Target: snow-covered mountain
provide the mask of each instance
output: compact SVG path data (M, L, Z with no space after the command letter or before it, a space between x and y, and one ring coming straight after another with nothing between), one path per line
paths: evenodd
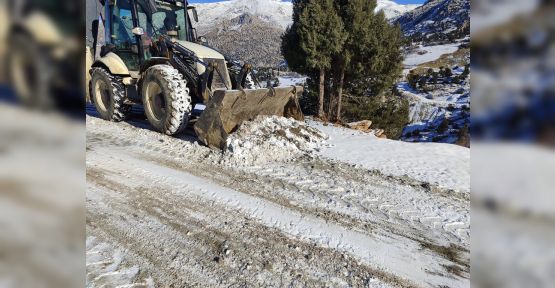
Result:
M377 2L377 6L376 11L383 10L387 18L390 19L396 18L420 6L419 4L409 4L405 5L399 4L393 1L387 0L378 0Z
M219 2L200 4L195 4L199 17L199 22L195 24L199 34L206 36L209 45L223 52L232 59L246 61L257 66L275 66L283 61L280 51L281 36L288 25L292 24L293 3L279 0L231 0ZM378 0L376 11L383 10L388 18L395 18L417 7L419 5L401 5L389 0Z
M256 67L275 67L283 60L280 51L281 36L284 30L281 27L270 24L262 18L248 13L244 13L235 18L219 22L217 26L207 29L203 34L208 40L209 45L219 50L232 59L239 60L252 64Z
M470 34L470 0L428 0L425 4L415 9L404 14L396 20L401 26L405 35L409 36L415 41L435 42L440 41L452 42L458 39L464 38Z
M282 2L279 0L233 0L202 4L195 4L200 19L197 28L200 32L209 30L222 22L231 20L247 13L252 15L276 26L280 27L284 30L291 22L293 6L291 2Z
M279 0L232 0L226 1L202 4L194 4L197 8L200 20L197 27L200 32L206 31L220 22L230 20L240 16L246 13L256 16L261 19L284 29L291 24L292 19L292 10L293 6L291 2L283 2ZM383 10L388 18L393 18L398 17L404 13L416 8L420 5L402 5L390 0L377 0L377 10Z

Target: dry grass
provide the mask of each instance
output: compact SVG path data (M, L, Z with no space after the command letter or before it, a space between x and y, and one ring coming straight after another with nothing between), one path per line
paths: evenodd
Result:
M468 277L468 273L470 272L470 266L467 261L463 260L461 256L462 252L469 252L468 250L456 245L452 244L449 246L443 246L437 245L430 243L425 242L421 242L421 248L427 249L436 253L446 259L454 263L453 265L442 265L449 274L454 275L465 278Z

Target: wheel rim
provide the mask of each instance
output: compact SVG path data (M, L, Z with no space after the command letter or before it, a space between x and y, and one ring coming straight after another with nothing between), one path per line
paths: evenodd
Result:
M163 95L161 87L155 82L151 82L147 84L146 90L147 108L150 115L157 121L161 121L165 118L167 109L164 95Z
M110 94L110 90L108 84L104 81L100 79L95 82L94 90L95 92L95 102L99 108L103 111L108 111L108 107L110 107L111 98Z

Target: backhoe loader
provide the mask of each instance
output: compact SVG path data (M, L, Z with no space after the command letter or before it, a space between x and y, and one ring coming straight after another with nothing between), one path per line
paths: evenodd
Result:
M103 11L93 25L94 44L90 52L89 87L89 101L93 102L101 118L111 121L121 121L127 118L133 104L142 104L147 118L154 129L169 136L179 134L190 124L194 124L194 129L199 139L212 148L224 148L226 139L242 122L254 119L258 115L277 115L302 120L303 116L298 103L298 94L302 92L302 87L297 87L249 89L251 65L245 64L239 69L233 66L233 62L216 50L207 46L205 37L198 37L191 23L199 21L195 7L189 5L187 0L101 0ZM200 111L200 116L194 116L193 109Z

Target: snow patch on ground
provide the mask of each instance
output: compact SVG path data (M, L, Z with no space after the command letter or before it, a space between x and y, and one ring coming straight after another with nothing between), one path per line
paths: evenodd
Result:
M450 44L430 46L422 46L414 51L405 56L404 64L405 68L413 68L421 64L432 61L438 59L441 55L446 54L454 53L459 49L460 43L450 43Z
M278 88L279 87L287 87L295 85L302 86L305 84L308 77L304 76L299 76L297 77L293 76L280 76L279 78L278 76L279 82Z
M224 153L230 156L232 161L244 164L259 164L264 162L281 161L297 157L304 154L317 151L328 137L323 133L318 130L308 126L304 123L293 119L275 116L259 116L252 121L243 123L235 133L231 134L227 140L227 146Z
M405 176L421 181L437 185L440 187L466 193L470 192L470 149L450 144L436 143L410 143L392 140L381 139L369 134L350 129L331 126L326 126L322 123L314 121L309 121L309 126L314 127L329 135L328 146L317 152L322 156L340 161L358 165L371 170L378 170L387 175L400 176Z

